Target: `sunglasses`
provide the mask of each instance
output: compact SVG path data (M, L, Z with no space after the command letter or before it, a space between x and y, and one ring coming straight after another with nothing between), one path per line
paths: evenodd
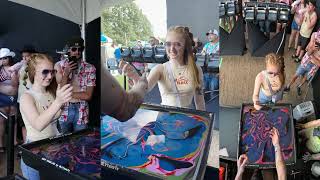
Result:
M57 72L57 70L53 69L54 70L45 69L42 71L42 75L47 76L50 72L51 75L55 75Z
M168 48L172 47L170 46L176 46L174 47L180 48L184 45L183 44L179 42L165 42L165 46Z
M72 47L69 49L73 52L78 51L80 52L84 49L82 47Z

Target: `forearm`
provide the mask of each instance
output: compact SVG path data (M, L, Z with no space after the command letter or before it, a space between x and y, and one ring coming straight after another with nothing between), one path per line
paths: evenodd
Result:
M87 101L91 100L92 96L92 95L86 92L73 92L72 94L72 98L75 99L84 100L82 101Z
M196 94L194 97L196 109L199 110L206 111L205 105L205 101L204 98L203 93L201 94ZM197 91L196 93L198 93Z
M65 74L64 75L63 74L61 78L60 76L60 82L59 82L61 86L62 87L67 84L68 84L69 78L69 76Z
M236 175L235 180L242 180L242 173L239 173L239 171Z
M101 109L102 113L105 113L121 121L125 121L132 117L135 113L143 101L143 97L146 91L147 86L143 87L139 82L135 85L133 87L127 94L114 78L108 71L103 69L101 76L102 81L101 86L101 92L108 92L107 94L102 93L101 99Z
M61 105L55 101L49 106L49 108L44 111L41 113L40 113L38 117L34 119L31 119L30 122L33 128L38 129L36 130L41 131L47 127L53 119L57 112L61 109Z
M143 98L139 92L134 90L130 90L128 93L124 92L123 93L122 98L119 105L110 115L123 122L133 117L138 109L142 103L143 102Z
M309 122L304 125L304 128L307 128L305 129L309 128L316 127L320 126L320 119L319 119L317 120L316 120Z
M258 104L257 103L259 100L259 95L254 94L252 98L254 104Z
M311 160L320 160L320 153L316 154L311 155Z
M286 180L286 166L282 156L281 148L279 144L278 144L274 146L275 150L276 164L276 168L278 176L278 179L281 180Z

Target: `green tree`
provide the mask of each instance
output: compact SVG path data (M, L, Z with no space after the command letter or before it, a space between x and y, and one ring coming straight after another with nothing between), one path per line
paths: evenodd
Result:
M149 37L153 35L151 28L151 24L147 18L137 6L134 2L126 3L105 9L102 13L102 32L103 32L115 41L120 44L127 45L132 45L132 43L138 40L142 40L147 41Z

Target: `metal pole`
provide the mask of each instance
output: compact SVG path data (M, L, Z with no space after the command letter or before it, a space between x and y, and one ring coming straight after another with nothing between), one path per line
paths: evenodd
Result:
M86 34L86 10L87 0L81 0L82 16L81 32L81 36L84 40L84 47L86 47L86 40L85 36L86 38L85 32ZM84 60L86 60L86 54L84 50L83 53Z
M7 176L13 175L14 171L14 132L15 118L13 118L0 111L0 116L2 116L5 120L7 123L7 139L6 143L7 147Z
M14 171L14 138L15 120L15 116L13 115L14 116L9 116L9 118L7 122L8 124L7 144L7 176L13 175Z

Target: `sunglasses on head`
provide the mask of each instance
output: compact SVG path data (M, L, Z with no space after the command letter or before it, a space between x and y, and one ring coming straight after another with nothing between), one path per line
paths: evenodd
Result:
M55 75L57 71L58 70L52 69L54 70L45 69L42 71L42 75L47 76L50 72L51 75Z
M71 47L70 50L74 52L76 51L80 51L79 52L83 50L83 48L81 47Z

